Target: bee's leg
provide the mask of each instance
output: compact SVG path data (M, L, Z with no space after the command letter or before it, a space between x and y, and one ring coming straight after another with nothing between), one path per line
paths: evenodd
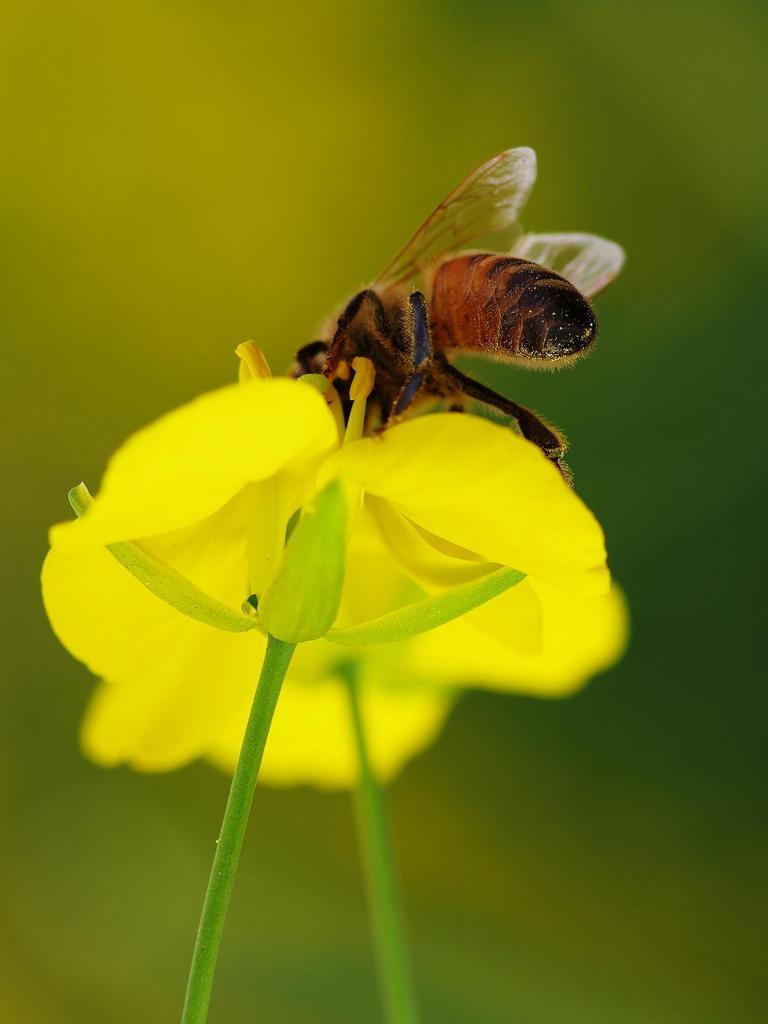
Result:
M353 296L338 319L336 329L329 347L324 371L327 377L333 377L339 363L343 357L349 329L355 319L364 308L370 310L376 332L381 338L389 335L389 327L384 307L378 294L373 289L365 289Z
M506 414L515 418L524 437L537 445L548 458L557 465L569 483L571 479L570 471L564 461L567 445L565 437L533 411L510 400L463 373L446 361L441 366L441 376L446 375L456 388L469 397L497 409Z
M433 359L433 347L429 324L428 307L424 295L417 291L409 295L404 305L401 336L406 356L409 362L409 373L393 405L392 415L397 416L406 411L422 389L427 377L427 370Z
M322 372L328 352L328 344L324 341L318 340L305 345L297 352L291 375L295 377L299 377L305 374L318 373Z

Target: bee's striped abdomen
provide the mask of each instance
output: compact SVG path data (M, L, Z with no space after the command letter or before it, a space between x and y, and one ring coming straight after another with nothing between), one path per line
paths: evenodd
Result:
M461 349L480 352L503 359L554 360L576 355L592 343L598 326L590 304L570 282L540 265L512 257L483 253L460 256L446 261L438 267L433 281L431 311L431 324L435 347L443 349Z

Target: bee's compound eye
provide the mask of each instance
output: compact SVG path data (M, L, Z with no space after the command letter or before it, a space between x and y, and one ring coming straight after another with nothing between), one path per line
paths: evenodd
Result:
M586 299L575 289L551 289L543 286L537 290L538 294L524 329L522 349L526 354L535 358L554 359L575 355L589 346L595 338L597 325L595 315Z

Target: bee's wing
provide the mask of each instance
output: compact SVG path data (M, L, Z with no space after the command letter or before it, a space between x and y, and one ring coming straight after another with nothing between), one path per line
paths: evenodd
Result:
M561 233L557 234L527 234L518 239L512 250L512 255L538 263L556 272L573 284L582 294L589 298L603 290L620 273L625 257L624 251L618 244L594 235L578 233Z
M374 284L383 287L389 287L413 280L441 255L469 247L473 241L487 234L511 228L517 224L517 218L529 195L536 178L536 157L534 151L526 146L502 152L475 170L450 193L428 218L405 247L386 268Z

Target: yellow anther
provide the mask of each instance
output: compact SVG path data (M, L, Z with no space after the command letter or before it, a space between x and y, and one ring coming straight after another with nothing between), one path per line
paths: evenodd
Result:
M355 357L352 363L352 367L355 373L354 378L350 387L350 397L353 402L363 399L367 399L374 387L376 371L371 360L364 357Z
M252 341L246 341L236 346L235 353L240 358L239 371L239 381L244 383L254 379L267 379L272 377L271 369L261 349Z

